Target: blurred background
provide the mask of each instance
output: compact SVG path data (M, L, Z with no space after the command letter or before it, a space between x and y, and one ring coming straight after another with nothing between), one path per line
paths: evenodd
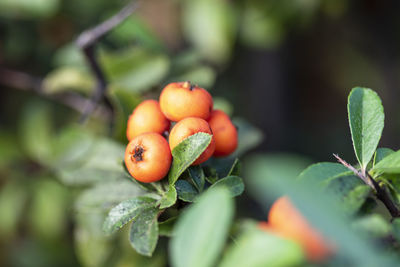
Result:
M398 1L372 0L357 1L333 0L142 0L137 10L123 23L111 31L96 47L96 54L109 82L107 97L84 125L76 125L96 82L74 40L81 32L98 24L119 11L128 1L86 0L0 0L0 266L112 266L127 266L134 258L144 266L163 266L165 251L159 251L151 261L134 254L124 238L119 246L130 252L125 256L94 230L87 231L74 208L74 200L91 181L81 182L60 170L60 166L76 160L93 135L109 149L108 139L122 146L126 144L125 126L128 115L142 99L155 97L168 82L189 80L209 90L215 98L215 105L237 118L245 118L247 124L255 129L244 139L254 145L242 157L251 152L290 152L303 156L306 162L333 161L332 153L338 153L350 162L354 161L346 110L347 96L353 86L371 87L381 96L386 114L386 125L380 145L398 149L400 144L400 109L398 104L400 79L400 22ZM266 215L255 210L252 214L262 219ZM251 200L245 197L241 205L250 205ZM93 215L90 220L102 220Z

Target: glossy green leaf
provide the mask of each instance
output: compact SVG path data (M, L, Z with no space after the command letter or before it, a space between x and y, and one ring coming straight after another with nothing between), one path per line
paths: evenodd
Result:
M173 162L168 177L170 185L173 185L182 173L199 157L208 146L211 142L212 136L206 133L199 132L185 139L172 150Z
M143 211L155 206L156 200L149 197L142 196L134 198L122 202L110 210L106 219L103 226L103 229L106 234L112 234L118 230L130 221L136 219Z
M359 163L364 171L367 165L372 158L374 154L380 139L384 125L384 113L382 104L380 98L372 89L357 87L352 89L348 99L348 112L350 128L353 142L354 150Z
M122 180L120 181L115 181L111 182L99 183L92 187L82 192L78 197L75 203L75 208L80 211L103 211L108 210L119 203L125 200L142 195L145 193L142 189L133 183L127 180Z
M354 174L341 164L337 163L323 162L321 163L317 163L312 165L307 168L302 172L300 174L298 180L305 180L308 182L318 184L323 183L327 183L334 179L344 176Z
M167 208L175 204L177 199L177 192L174 186L172 185L170 185L168 189L162 197L159 202L159 208L162 209Z
M252 228L247 230L239 236L239 237L227 250L226 254L225 254L219 267L264 267L262 266L275 267L300 266L300 264L304 262L304 257L302 248L297 244L287 239L284 239L256 228L254 225Z
M388 155L376 164L375 165L371 171L375 174L386 173L400 173L400 150L395 152Z
M205 181L205 177L203 169L198 165L194 166L192 166L188 169L190 177L192 180L198 191L201 192L204 188Z
M224 178L223 178L215 182L210 188L214 188L221 187L225 188L229 191L231 196L233 197L238 196L242 194L244 190L244 185L242 179L242 178L235 176L229 176Z
M142 211L137 218L132 224L130 230L130 235L129 239L132 246L138 253L147 256L152 256L157 244L158 238L158 228L157 217L159 210L156 208L151 208Z
M233 201L228 192L223 188L209 190L200 197L197 202L191 205L180 217L174 229L174 234L170 242L170 259L172 267L209 267L214 266L223 248L228 236L229 229L233 215Z
M194 186L188 182L184 180L179 180L175 183L175 187L178 195L178 198L186 202L193 202L197 196L198 194L198 192Z

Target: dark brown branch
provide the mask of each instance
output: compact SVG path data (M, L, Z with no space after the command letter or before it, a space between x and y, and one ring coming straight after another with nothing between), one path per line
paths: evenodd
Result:
M367 173L368 178L372 181L372 182L374 186L376 193L377 198L382 202L389 211L392 217L395 218L400 217L400 211L391 198L389 193L384 186L380 186L379 183L374 180L368 172Z
M106 34L111 30L122 22L134 12L137 7L137 2L131 2L115 15L109 19L103 22L97 26L84 32L77 38L76 43L78 47L82 50L91 69L96 79L96 86L91 99L87 101L85 109L83 113L80 121L82 122L86 121L101 100L105 99L105 94L107 87L107 82L104 74L96 58L95 53L95 47L98 41ZM111 106L109 102L110 101L106 101L109 106Z
M45 92L43 88L42 79L23 72L18 71L5 68L0 68L0 83L11 88L27 91L32 91L52 101L54 101L70 108L82 114L84 112L84 108L87 101L87 99L77 94L71 92L58 95L50 95ZM110 119L111 117L110 111L104 106L100 105L96 109L94 113L95 116L104 119Z
M354 172L355 175L361 179L369 186L374 190L377 198L383 203L390 213L393 219L394 218L400 217L400 211L391 198L389 193L384 186L382 186L376 181L374 179L368 172L364 172L367 174L364 174L356 169L351 165L349 164L337 155L333 154L334 156L339 162L350 170Z

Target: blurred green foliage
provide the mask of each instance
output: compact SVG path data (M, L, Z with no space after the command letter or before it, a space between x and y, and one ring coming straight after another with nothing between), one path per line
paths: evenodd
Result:
M212 91L217 86L224 87L225 72L234 59L237 47L241 46L258 51L271 51L279 49L291 32L305 32L319 15L331 19L340 18L347 10L349 3L345 0L329 0L261 1L249 0L233 1L219 0L143 1L138 11L113 30L98 44L96 54L109 82L106 96L110 105L100 103L104 110L97 110L85 125L76 124L81 113L64 105L70 95L85 100L92 94L95 81L81 52L73 42L78 34L111 16L124 5L122 1L90 0L0 0L0 58L2 67L20 70L42 79L39 96L34 92L13 92L14 88L31 90L34 85L24 83L12 76L3 78L0 121L0 266L167 266L168 259L173 266L245 266L309 266L297 244L260 231L255 225L256 221L240 225L240 230L229 232L235 205L230 197L243 193L243 182L239 175L240 165L235 158L244 156L262 142L264 134L245 119L238 117L238 108L229 102L235 92L215 97L215 106L233 116L239 131L239 146L235 154L226 159L212 159L199 169L189 167L188 156L183 157L179 175L170 179L174 181L182 174L175 187L167 187L159 204L170 207L177 198L185 202L194 202L177 220L178 210L170 209L156 222L157 211L151 206L142 224L135 223L111 236L104 235L103 224L107 214L118 203L140 196L147 190L156 190L150 186L133 182L123 169L122 162L126 140L125 134L127 118L137 104L145 98L155 98L167 82L189 80ZM339 255L326 266L395 266L391 257L382 252L388 238L399 240L400 224L396 218L391 225L386 214L373 197L370 188L338 164L326 163L311 166L302 172L311 162L307 157L288 154L255 155L245 161L245 182L250 188L249 195L255 198L265 211L277 195L288 194L305 216L340 247ZM339 56L333 55L329 62L338 74L334 82L340 89L359 81L360 72L367 73L367 83L374 85L382 84L377 68L360 52L338 43ZM387 186L394 200L400 202L397 173L397 154L388 158L389 152L377 149L371 173L383 174L376 179ZM376 148L375 143L364 146L361 133L354 141L362 151L368 150L367 160L360 162L363 168ZM152 254L147 248L156 249L150 259L133 251L133 246L144 254ZM340 57L351 58L348 64L341 64ZM126 236L130 234L140 240L139 244ZM155 237L156 228L160 236L157 247ZM169 248L164 236L172 236ZM246 203L247 196L238 200L239 204ZM240 216L251 212L240 210ZM298 182L292 180L300 174ZM149 228L141 229L147 223Z

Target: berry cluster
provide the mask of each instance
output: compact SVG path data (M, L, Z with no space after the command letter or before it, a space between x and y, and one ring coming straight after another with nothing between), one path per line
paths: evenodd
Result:
M147 183L158 181L166 176L170 168L172 161L171 151L183 140L199 132L203 132L212 135L212 139L209 145L192 165L197 165L206 161L212 156L220 157L229 155L236 150L238 139L237 130L226 113L220 110L213 110L213 100L211 95L204 89L187 82L169 83L161 92L159 100L146 100L137 106L129 118L127 126L127 137L129 141L125 154L125 164L129 172L136 180ZM168 143L165 137L168 136Z

